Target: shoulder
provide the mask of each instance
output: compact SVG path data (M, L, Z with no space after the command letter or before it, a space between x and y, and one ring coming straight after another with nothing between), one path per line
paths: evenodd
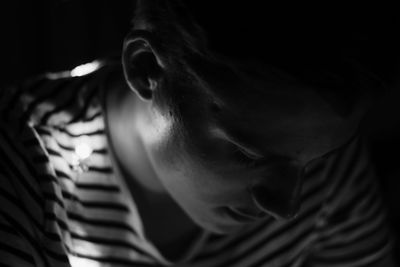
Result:
M358 137L328 157L325 170L327 184L329 185L321 214L317 223L319 237L312 256L314 262L324 264L338 266L364 266L380 260L390 254L392 242L386 215L386 209L381 196L381 192L365 141Z
M26 80L15 85L4 88L0 88L0 107L1 117L9 122L23 122L32 125L58 125L67 123L89 108L89 103L100 105L96 99L102 92L105 81L115 72L120 70L120 65L118 62L109 60L99 60L84 64L76 67L71 70L52 73L46 73Z

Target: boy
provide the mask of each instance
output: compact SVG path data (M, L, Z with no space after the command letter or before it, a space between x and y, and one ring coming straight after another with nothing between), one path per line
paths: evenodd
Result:
M300 25L269 27L278 17L264 10L259 15L256 6L251 6L253 18L240 17L242 6L159 0L138 0L132 30L124 42L121 71L119 64L101 61L94 72L81 76L78 68L70 73L50 75L33 80L11 90L2 90L1 147L1 217L0 261L7 266L330 266L391 266L390 243L383 210L367 154L357 131L359 122L371 101L372 91L380 85L352 59L341 59L323 49L335 39L322 34L313 38L314 31L304 31L305 18Z

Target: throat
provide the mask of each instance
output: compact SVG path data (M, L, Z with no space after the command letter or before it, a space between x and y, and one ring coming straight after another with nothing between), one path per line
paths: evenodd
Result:
M114 90L108 90L107 96L105 100L106 120L109 146L115 166L119 170L123 182L129 190L132 197L136 205L141 218L146 236L164 256L171 261L176 261L185 257L187 253L202 232L171 197L161 184L151 165L146 153L135 128L135 119L143 112L143 107L133 93L129 92L126 86L115 85L110 87Z
M178 261L187 255L190 249L200 235L201 234L201 230L186 214L169 195L155 193L146 191L135 183L131 181L128 186L137 205L140 216L144 226L145 235L168 260L173 262Z

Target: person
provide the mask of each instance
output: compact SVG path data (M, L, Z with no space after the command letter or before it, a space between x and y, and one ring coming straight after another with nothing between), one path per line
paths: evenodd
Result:
M340 46L338 24L328 25L324 13L317 22L301 13L298 17L276 15L276 10L240 3L170 0L138 0L132 28L124 43L122 62L106 60L79 67L69 72L43 75L1 91L0 167L0 264L6 266L276 266L394 266L391 256L392 239L386 222L385 211L359 124L382 84L368 69L339 49L328 50Z

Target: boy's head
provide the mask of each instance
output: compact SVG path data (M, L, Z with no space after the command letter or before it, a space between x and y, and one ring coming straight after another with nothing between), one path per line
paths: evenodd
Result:
M344 29L325 14L311 17L307 14L290 13L255 3L238 4L234 1L138 0L132 30L125 40L123 58L125 75L129 85L146 105L147 117L141 122L140 135L153 168L165 188L196 223L212 231L227 232L264 214L286 218L292 218L299 211L301 187L306 164L344 144L354 135L362 114L362 106L368 102L362 91L370 89L362 86L371 82L354 60L345 56L352 48L347 35L351 32L339 32Z

